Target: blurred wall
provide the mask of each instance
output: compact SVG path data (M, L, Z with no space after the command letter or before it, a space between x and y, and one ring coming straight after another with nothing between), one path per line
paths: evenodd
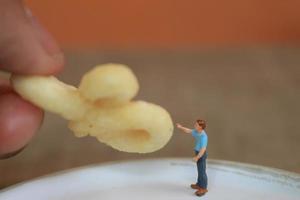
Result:
M65 48L98 48L105 49L148 48L193 48L204 47L267 44L300 44L300 0L294 0L216 0L146 0L111 0L107 1L101 0L26 0L33 12Z

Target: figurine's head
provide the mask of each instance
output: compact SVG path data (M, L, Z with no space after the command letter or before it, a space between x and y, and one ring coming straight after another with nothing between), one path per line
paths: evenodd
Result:
M197 131L201 131L205 129L206 127L206 122L204 120L200 119L199 119L197 120L196 121L196 122L194 126Z

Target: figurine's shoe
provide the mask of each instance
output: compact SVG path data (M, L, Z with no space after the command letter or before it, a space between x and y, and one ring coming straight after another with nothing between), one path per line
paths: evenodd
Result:
M195 193L195 195L199 196L203 196L204 194L208 192L208 190L203 188L198 189Z
M196 190L203 189L201 187L196 184L191 184L191 188L194 189L198 189Z

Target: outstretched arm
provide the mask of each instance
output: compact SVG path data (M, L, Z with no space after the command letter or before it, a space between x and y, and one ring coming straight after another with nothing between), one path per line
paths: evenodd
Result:
M178 123L177 122L176 127L185 133L190 133L188 134L192 133L192 129L187 128L182 126L182 125Z

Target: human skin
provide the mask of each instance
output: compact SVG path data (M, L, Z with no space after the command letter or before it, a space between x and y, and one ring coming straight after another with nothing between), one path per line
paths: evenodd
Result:
M51 36L37 21L31 14L31 12L26 8L21 0L0 0L0 70L17 74L46 75L56 74L61 71L64 65L64 56L56 42ZM16 154L28 144L39 128L42 122L43 116L43 111L30 103L24 100L17 94L13 90L8 79L0 79L0 158L5 158L10 157Z

